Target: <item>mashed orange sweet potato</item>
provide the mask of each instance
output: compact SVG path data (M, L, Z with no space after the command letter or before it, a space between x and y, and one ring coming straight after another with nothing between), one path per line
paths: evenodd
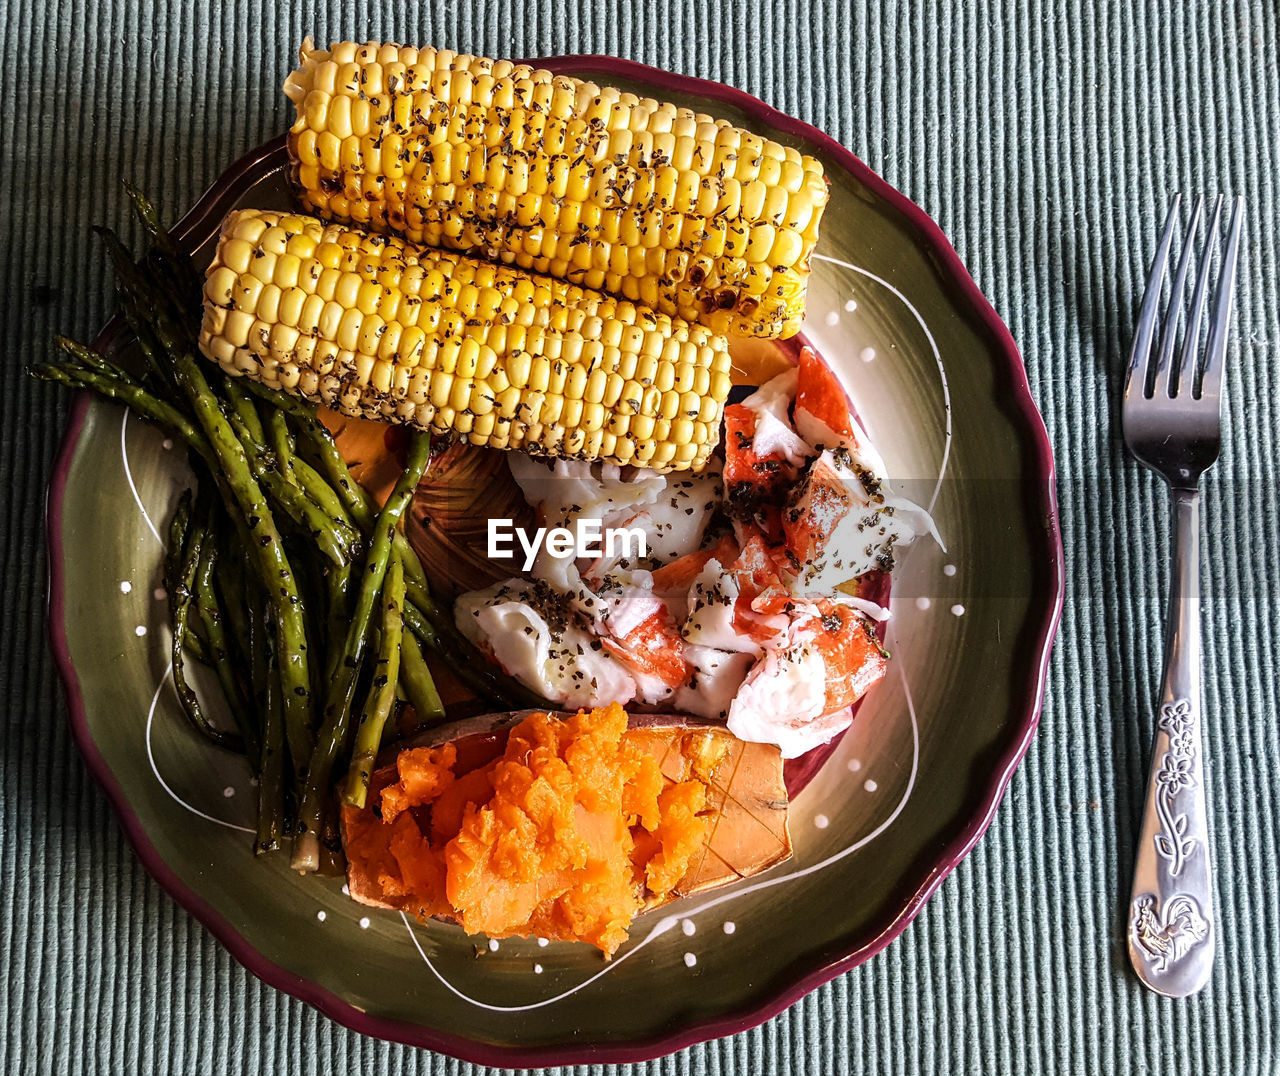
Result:
M658 741L643 730L628 731L626 712L617 704L564 719L534 713L510 731L500 755L468 768L452 744L403 751L386 783L370 797L371 808L343 814L347 853L355 872L375 886L381 899L422 916L455 918L467 932L494 936L529 935L589 942L611 955L623 941L632 918L647 905L668 896L689 870L694 856L705 846L711 826L706 785L695 776L677 782L663 776Z

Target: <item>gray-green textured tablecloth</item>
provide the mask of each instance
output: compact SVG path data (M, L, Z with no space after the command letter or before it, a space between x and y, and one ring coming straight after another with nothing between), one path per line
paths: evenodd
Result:
M91 223L127 224L119 177L134 176L174 216L231 161L288 123L279 87L301 36L393 38L499 55L607 52L734 84L830 132L937 219L1019 342L1057 453L1069 589L1040 732L987 836L892 947L753 1032L687 1050L650 1066L660 1073L1272 1073L1280 1069L1280 901L1276 643L1280 626L1280 528L1273 471L1278 431L1277 171L1280 161L1277 7L1272 1L767 3L457 2L378 4L148 4L7 0L0 14L5 99L0 104L0 290L4 302L0 445L4 627L0 645L5 709L0 724L0 1072L328 1072L473 1073L471 1066L358 1036L252 978L143 872L74 750L45 637L41 499L64 422L68 397L22 373L58 329L86 337L109 310L109 282L87 233ZM1209 797L1221 901L1218 958L1210 987L1192 1001L1163 1001L1141 988L1127 967L1121 914L1145 775L1160 646L1166 514L1161 490L1123 456L1114 419L1115 386L1158 216L1172 190L1242 192L1249 202L1222 463L1207 481L1205 572Z

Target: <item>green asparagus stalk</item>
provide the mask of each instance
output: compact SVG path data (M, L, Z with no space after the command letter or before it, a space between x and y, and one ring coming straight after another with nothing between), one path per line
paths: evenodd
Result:
M443 720L446 715L445 709L427 664L417 637L410 630L402 633L401 647L400 686L413 709L420 724L427 725Z
M262 738L257 781L257 832L252 851L261 856L278 849L284 838L285 791L284 780L287 758L284 742L284 722L283 703L280 697L280 670L271 657L269 613L268 606L262 603L260 608L250 612L253 682L261 716Z
M242 753L246 745L240 735L218 729L206 717L196 694L186 679L184 647L200 559L208 536L204 524L193 520L189 505L189 494L184 494L185 508L181 501L170 526L170 542L184 549L173 586L168 593L172 623L172 673L175 689L187 718L195 730L218 746Z
M205 629L208 657L217 677L225 699L239 730L247 755L256 770L259 763L260 744L244 688L232 663L232 654L224 631L222 610L214 584L214 573L220 559L212 523L207 528L195 576L194 595L197 611Z
M143 387L98 369L62 363L43 363L31 367L32 375L45 380L55 381L73 387L87 388L103 396L123 403L142 417L149 420L180 439L202 456L209 452L208 444L202 433L174 407L156 397Z
M352 760L348 771L343 801L347 805L359 808L364 807L383 729L394 707L401 662L402 610L405 596L403 567L397 558L391 556L382 595L382 618L379 649L373 672L372 686L358 726Z

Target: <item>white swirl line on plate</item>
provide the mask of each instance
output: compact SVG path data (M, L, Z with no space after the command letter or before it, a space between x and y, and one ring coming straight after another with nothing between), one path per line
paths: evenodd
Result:
M906 788L891 814L869 833L834 854L807 867L774 877L768 877L739 889L732 890L688 909L682 908L680 914L665 917L656 924L643 939L590 977L570 988L540 1001L514 1006L494 1005L472 997L456 987L437 970L417 939L412 924L402 910L400 914L412 941L422 959L434 976L453 994L476 1007L495 1012L520 1012L534 1010L559 1002L587 987L643 949L656 938L668 932L683 919L689 919L741 897L819 872L861 849L884 832L899 816L912 794L918 771L920 740L918 723L910 688L900 663L895 663L899 670L911 723L913 739L912 764Z
M151 735L154 718L160 695L172 671L172 661L170 661L157 686L148 711L145 735L147 754L151 769L158 783L173 800L189 812L216 824L241 832L253 834L255 830L216 817L198 809L181 798L164 779L159 772L153 752Z
M147 526L158 542L163 546L164 542L145 507L142 502L131 472L126 435L127 426L130 412L126 407L122 418L121 431L121 453L123 467L127 482L135 502Z
M918 322L928 341L938 369L944 401L945 421L945 434L944 447L937 482L925 511L932 513L948 466L952 437L952 415L948 381L938 346L923 317L907 297L896 287L872 272L841 259L814 253L813 258L843 267L877 282L894 294L908 309Z

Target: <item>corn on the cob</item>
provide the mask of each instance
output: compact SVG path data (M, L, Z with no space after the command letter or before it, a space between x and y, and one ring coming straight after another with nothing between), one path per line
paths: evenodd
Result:
M298 215L247 210L228 216L206 279L200 349L230 373L249 376L345 412L465 436L474 444L669 470L702 467L718 442L723 405L731 384L727 341L708 330L556 279Z
M801 325L810 259L828 192L820 162L705 114L543 70L441 50L345 42L317 51L308 39L284 89L298 109L288 140L303 204L312 212L439 247L467 251L618 295L725 333L767 337L792 336Z

